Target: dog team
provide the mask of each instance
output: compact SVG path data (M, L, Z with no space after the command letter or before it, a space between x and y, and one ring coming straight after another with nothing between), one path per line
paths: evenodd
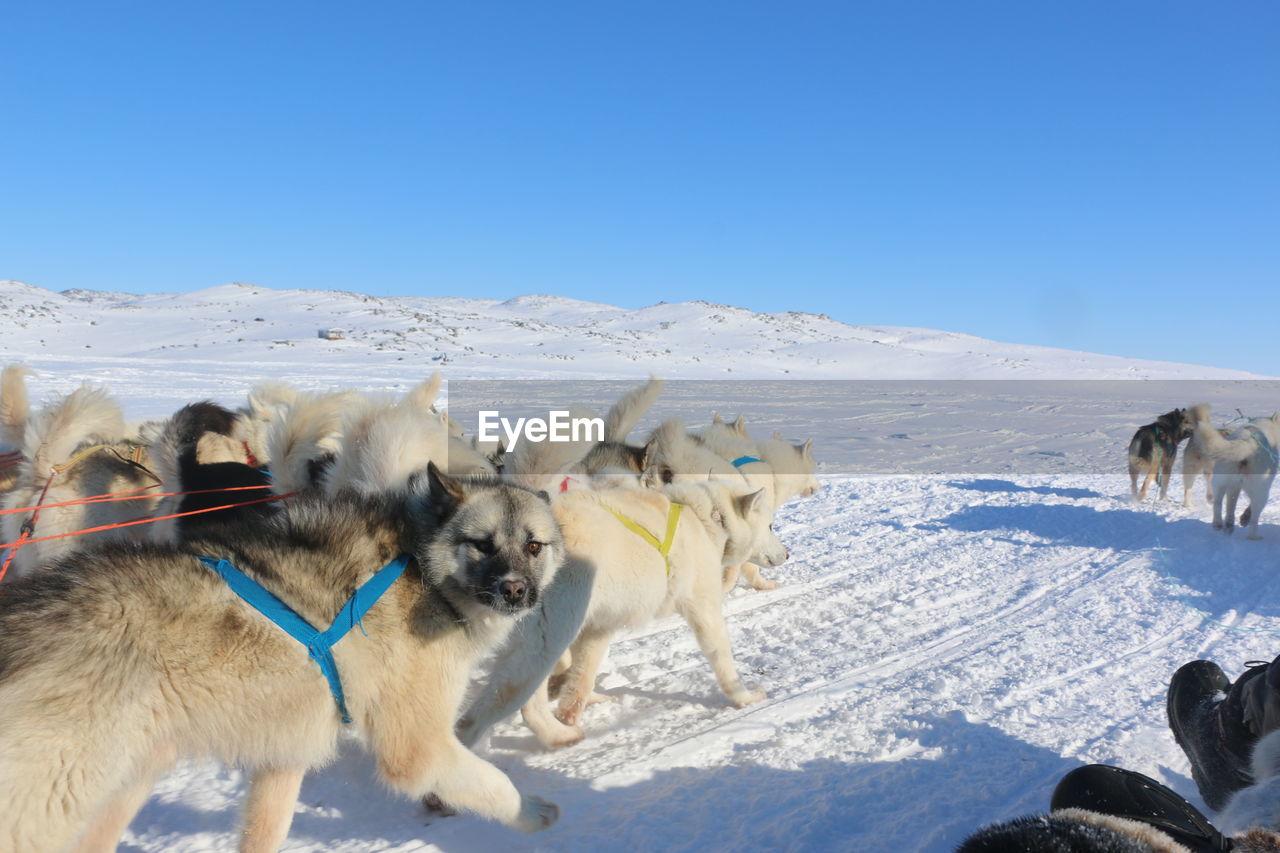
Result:
M240 850L273 852L287 837L303 774L332 760L343 731L355 732L373 754L379 775L392 789L534 832L557 821L556 805L518 791L505 774L470 750L490 726L518 711L543 745L560 748L580 741L598 670L613 635L676 612L690 625L723 693L738 707L762 700L765 692L742 681L733 657L720 601L741 577L759 590L777 586L761 574L789 557L771 524L782 503L818 490L811 444L749 437L741 418L691 433L678 421L666 420L640 445L626 438L662 392L656 378L622 397L606 416L604 440L520 444L511 451L472 439L435 403L442 384L438 373L399 398L351 392L308 393L282 383L261 384L235 412L208 401L187 405L168 419L127 429L119 406L105 391L84 386L36 412L29 404L26 368L11 364L0 376L0 562L0 749L0 849L11 851L111 851L157 780L179 757L212 757L249 774ZM486 676L473 670L489 655L497 662Z
M1280 446L1280 411L1269 417L1237 418L1241 423L1233 429L1214 427L1211 422L1211 406L1205 402L1186 409L1175 409L1138 429L1128 447L1128 468L1133 500L1144 501L1153 479L1157 482L1161 501L1166 498L1178 447L1184 441L1188 441L1183 463L1184 506L1192 507L1191 497L1197 478L1204 476L1207 502L1213 505L1213 527L1232 534L1236 523L1237 504L1242 490L1250 502L1239 517L1239 525L1249 529L1248 539L1259 539L1258 525L1280 462L1276 454Z

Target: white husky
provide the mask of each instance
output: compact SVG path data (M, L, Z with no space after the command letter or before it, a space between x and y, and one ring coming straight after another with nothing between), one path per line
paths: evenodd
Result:
M1242 490L1249 494L1250 504L1247 520L1240 522L1249 526L1249 539L1260 539L1257 529L1261 513L1268 499L1270 489L1277 472L1277 454L1280 449L1280 412L1266 418L1255 418L1232 432L1230 438L1223 438L1209 421L1209 408L1206 403L1193 407L1196 438L1207 453L1215 460L1213 481L1214 507L1213 527L1229 534L1234 530L1238 497Z
M552 584L544 593L544 616L520 626L482 693L459 724L459 737L471 744L493 723L512 712L517 702L528 696L521 713L543 745L552 748L573 744L584 737L580 722L584 706L590 701L598 668L614 634L676 611L689 623L726 696L738 707L762 700L765 692L743 685L734 662L722 610L722 568L749 560L773 567L784 561L788 553L769 528L771 513L762 493L719 481L671 484L661 491L629 488L568 491L552 504L563 533L568 554L564 584ZM561 660L559 707L553 716L545 684L529 690L549 671L571 638L567 656ZM582 623L575 638L564 624L575 617Z

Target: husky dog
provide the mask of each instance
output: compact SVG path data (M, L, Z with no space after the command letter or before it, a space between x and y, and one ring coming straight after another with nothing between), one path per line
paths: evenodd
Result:
M123 440L124 424L120 407L105 391L85 386L74 391L39 411L27 422L16 484L5 497L3 508L42 507L35 511L0 515L0 542L19 541L25 530L32 541L19 548L14 555L10 577L22 576L77 545L72 536L35 542L48 536L124 522L146 514L154 499L66 504L70 501L121 492L138 492L158 486L158 478L148 470L146 448ZM93 533L96 538L145 538L137 526Z
M578 573L570 595L588 596L579 631L568 648L567 669L556 676L562 684L558 710L552 715L545 686L529 692L528 672L547 673L564 650L565 613L575 611L576 601L550 601L566 589L550 587L546 609L557 615L522 624L491 676L488 690L470 707L458 726L465 741L474 742L494 722L513 710L513 699L528 696L521 714L544 746L555 748L578 742L584 735L579 721L585 705L594 698L593 687L598 668L615 632L638 627L674 611L685 617L712 666L721 689L737 707L763 700L764 692L744 686L735 667L721 607L722 568L749 560L772 567L784 561L788 553L769 528L771 513L762 493L719 481L671 484L661 492L643 489L572 490L558 497L553 505L569 555L564 570ZM665 556L658 543L664 538L671 539Z
M1131 481L1131 496L1136 503L1145 500L1152 478L1159 484L1159 499L1165 499L1179 444L1191 435L1193 426L1186 409L1175 409L1159 417L1155 422L1140 427L1135 433L1128 448L1128 470ZM1140 474L1145 474L1141 488L1136 484Z
M235 413L210 401L203 401L185 406L173 415L161 430L151 449L151 456L165 496L157 504L155 515L160 519L150 525L151 538L158 542L175 543L190 536L195 529L211 524L222 524L274 512L275 506L269 503L257 503L177 518L164 518L170 515L213 509L217 507L246 503L266 496L270 478L250 462L253 456L245 441L232 438L237 419Z
M1212 491L1214 509L1213 526L1230 534L1234 529L1238 497L1242 490L1248 494L1250 505L1240 523L1249 527L1249 539L1261 539L1257 531L1260 515L1268 500L1270 488L1277 471L1277 454L1280 449L1280 412L1268 418L1254 418L1225 438L1208 422L1208 408L1206 405L1194 427L1195 433L1203 448L1214 460Z
M759 456L773 467L775 479L775 498L779 505L795 497L807 497L815 495L822 487L816 476L816 463L813 453L813 441L809 439L798 445L785 440L780 433L775 431L772 438L758 441L756 445Z
M539 598L565 553L556 521L545 499L507 484L462 484L432 466L426 490L386 498L315 494L294 499L278 515L192 540L182 547L119 544L74 554L5 590L0 623L0 850L63 850L78 839L83 849L109 848L176 755L208 756L245 767L253 774L241 850L275 850L287 834L303 772L331 760L342 728L341 707L373 753L383 782L412 797L433 791L449 804L530 832L552 825L559 813L553 804L519 793L504 774L463 747L452 731L473 662L502 639ZM363 617L362 630L351 630L332 649L340 688L334 688L304 645L241 598L197 555L236 566L314 626L327 627L372 575L406 554L407 565Z
M7 365L0 373L0 496L17 485L18 477L18 468L21 457L26 425L30 415L30 407L25 378L34 372L22 364Z
M1205 480L1205 494L1207 503L1212 504L1214 499L1212 481L1213 459L1205 450L1194 430L1183 453L1184 507L1192 507L1191 494L1197 478L1203 476ZM1210 406L1206 402L1191 406L1187 411L1192 424L1209 421L1211 414ZM1218 434L1225 439L1229 437L1229 430L1218 428Z

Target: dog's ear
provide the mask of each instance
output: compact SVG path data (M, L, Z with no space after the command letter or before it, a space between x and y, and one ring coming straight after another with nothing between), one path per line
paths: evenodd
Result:
M761 489L752 493L735 498L736 508L740 515L745 518L757 506L765 491Z
M723 424L724 420L718 412L715 412L713 418L713 424Z
M813 439L807 439L799 449L800 455L804 460L812 460L812 449Z
M462 503L465 498L465 491L461 482L441 471L433 461L428 463L427 474L429 486L428 491L430 504L440 510L445 510Z
M735 433L741 436L746 436L745 422L743 416L739 415L732 424L732 428Z
M783 436L779 430L774 430L772 436L774 440L780 441L784 440Z

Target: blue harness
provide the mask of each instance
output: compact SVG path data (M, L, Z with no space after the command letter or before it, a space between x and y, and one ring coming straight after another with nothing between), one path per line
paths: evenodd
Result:
M403 554L377 572L353 593L327 630L320 632L280 599L236 568L228 560L197 556L200 561L218 573L232 591L303 645L320 668L327 681L344 724L353 722L346 706L341 682L331 650L362 618L403 573L411 557Z
M762 462L761 459L751 456L742 456L734 460L730 463L735 467L740 467L745 464Z

